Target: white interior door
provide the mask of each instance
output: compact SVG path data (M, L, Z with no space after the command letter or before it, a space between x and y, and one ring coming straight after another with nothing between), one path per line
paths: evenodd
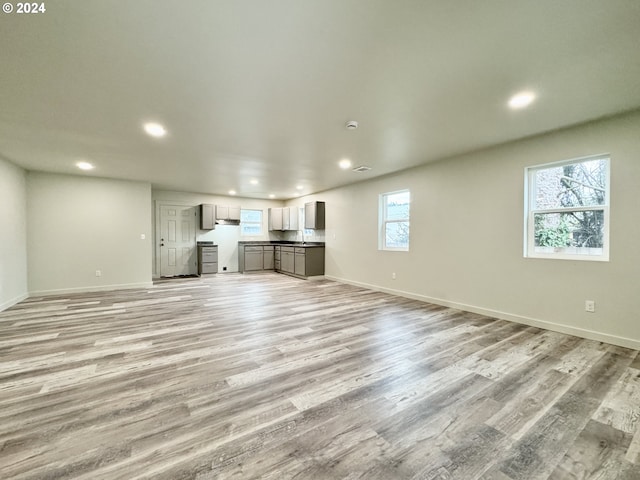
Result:
M164 277L193 274L197 273L196 256L196 207L169 205L160 205L160 275Z

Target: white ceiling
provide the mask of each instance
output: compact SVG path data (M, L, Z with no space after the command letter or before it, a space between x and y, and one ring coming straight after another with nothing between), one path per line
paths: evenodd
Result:
M158 188L219 194L235 189L240 196L266 198L269 193L290 199L300 184L305 194L396 171L438 159L640 107L640 2L631 0L464 0L138 0L47 1L45 14L0 14L0 156L28 169L148 181ZM524 89L534 90L539 98L530 108L513 112L505 106L510 95ZM143 132L141 123L152 120L165 124L170 134L155 140ZM367 174L340 170L336 162L345 157L373 168ZM97 166L91 173L82 173L73 165L83 159ZM350 132L343 127L348 120L358 120L361 128Z

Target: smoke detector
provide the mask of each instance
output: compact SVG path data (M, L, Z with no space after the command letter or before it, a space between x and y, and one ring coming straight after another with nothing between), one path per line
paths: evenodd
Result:
M348 121L346 124L346 128L349 130L354 130L358 128L358 122L356 121Z

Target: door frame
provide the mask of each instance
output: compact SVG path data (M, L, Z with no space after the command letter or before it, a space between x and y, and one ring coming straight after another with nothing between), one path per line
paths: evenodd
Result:
M154 208L155 212L154 217L154 221L153 236L154 246L153 253L154 257L153 262L153 279L161 279L161 256L159 239L161 236L161 228L160 219L162 206L168 206L172 205L186 207L194 207L196 212L195 219L196 223L194 243L194 248L196 248L199 225L199 210L196 205L190 202L163 200L154 200Z

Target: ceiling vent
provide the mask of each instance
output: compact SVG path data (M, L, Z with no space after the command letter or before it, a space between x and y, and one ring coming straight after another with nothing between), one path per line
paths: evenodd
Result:
M353 167L353 171L356 172L366 172L372 169L370 167L362 165L354 168Z

